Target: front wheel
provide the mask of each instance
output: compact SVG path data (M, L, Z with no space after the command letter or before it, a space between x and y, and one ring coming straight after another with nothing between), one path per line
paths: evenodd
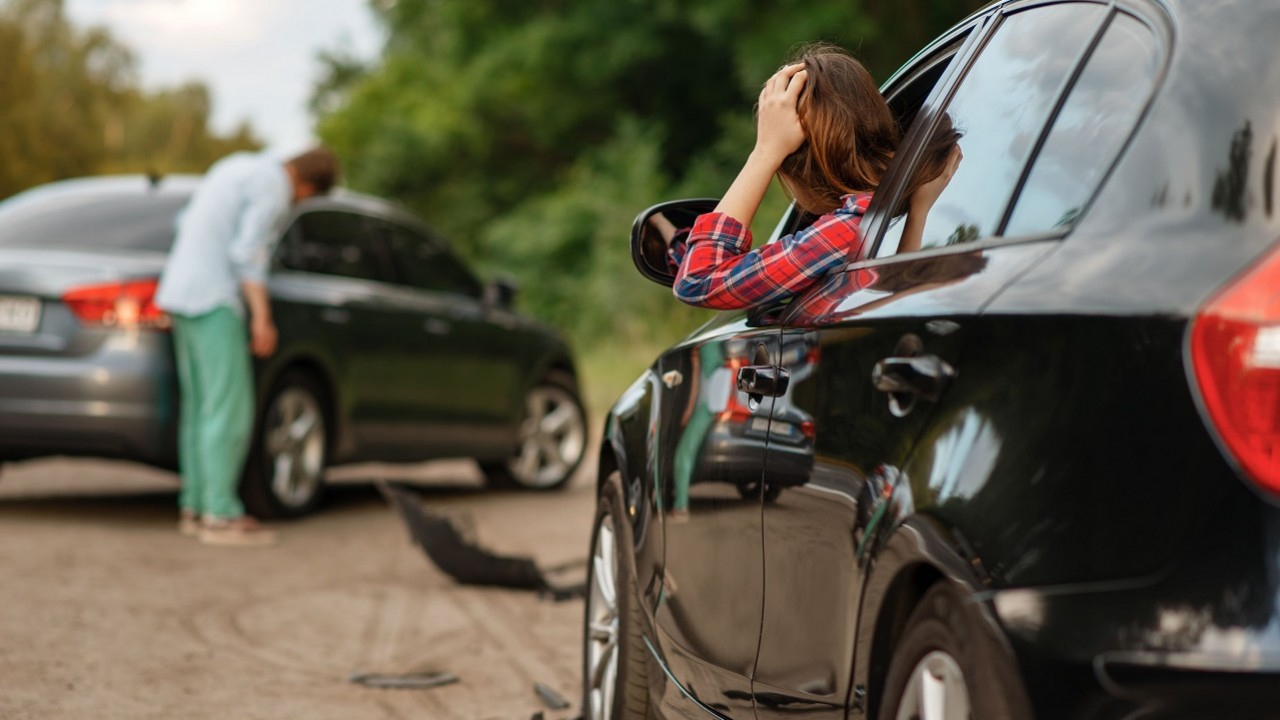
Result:
M582 705L584 720L645 720L648 709L647 667L636 584L631 530L623 498L619 473L615 472L606 480L599 496L592 538L584 626L584 697Z
M892 656L878 715L879 720L963 720L993 718L1032 718L1029 702L1022 691L1020 675L1009 654L991 633L992 629L971 601L952 585L941 581L927 591L914 611Z
M481 469L493 486L543 490L558 489L570 480L585 455L587 431L586 417L573 376L561 371L553 371L533 388L526 397L523 415L518 431L518 443L515 455L504 462L481 463Z
M251 515L264 518L297 517L309 513L319 505L323 495L328 439L323 389L313 377L305 373L290 371L281 376L272 388L254 441L241 485L241 495Z

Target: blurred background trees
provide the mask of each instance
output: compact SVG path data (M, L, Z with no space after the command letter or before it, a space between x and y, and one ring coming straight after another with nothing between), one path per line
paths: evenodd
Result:
M256 148L261 144L247 126L228 136L220 136L209 129L210 99L206 88L198 83L149 93L138 86L133 55L102 29L76 29L67 22L61 0L0 0L0 199L39 183L75 176L116 172L202 172L214 159L234 150Z

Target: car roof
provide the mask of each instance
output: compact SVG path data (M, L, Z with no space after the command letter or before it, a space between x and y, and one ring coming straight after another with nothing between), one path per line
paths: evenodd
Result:
M55 181L37 186L14 195L0 202L0 207L54 199L69 199L79 195L88 197L152 195L163 197L182 197L192 195L203 177L195 174L176 174L160 176L133 174L92 176ZM423 222L397 205L386 200L341 188L335 188L330 194L306 200L295 209L297 213L322 209L341 209L394 219L419 225Z

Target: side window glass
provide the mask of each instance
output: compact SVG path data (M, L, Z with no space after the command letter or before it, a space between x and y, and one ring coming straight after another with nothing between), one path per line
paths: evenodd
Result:
M1159 71L1160 56L1156 38L1142 22L1126 14L1117 14L1090 57L1058 116L1023 188L1004 235L1022 235L1070 228L1136 123Z
M316 211L303 214L289 233L281 263L286 268L307 272L369 280L390 281L393 275L385 247L375 233L369 220L361 215L336 211Z
M999 226L1023 169L1044 126L1052 112L1059 92L1107 10L1101 5L1061 4L1020 11L1004 19L958 86L944 110L954 128L963 134L959 142L964 156L949 184L944 188L924 220L923 227L904 237L906 213L896 218L886 232L876 256L963 243L994 235Z
M411 286L432 291L463 294L474 297L480 297L480 285L465 267L452 255L444 244L415 230L395 224L387 224L387 230L389 242L404 281Z

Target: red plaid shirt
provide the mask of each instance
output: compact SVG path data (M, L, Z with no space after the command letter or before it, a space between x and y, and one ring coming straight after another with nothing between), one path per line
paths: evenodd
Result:
M704 214L697 219L688 236L688 250L679 261L679 269L673 289L676 298L691 305L719 309L734 309L756 306L793 296L807 289L831 270L855 258L864 241L859 226L872 196L869 192L845 196L843 206L820 218L810 227L752 251L750 231L738 221L722 213Z

